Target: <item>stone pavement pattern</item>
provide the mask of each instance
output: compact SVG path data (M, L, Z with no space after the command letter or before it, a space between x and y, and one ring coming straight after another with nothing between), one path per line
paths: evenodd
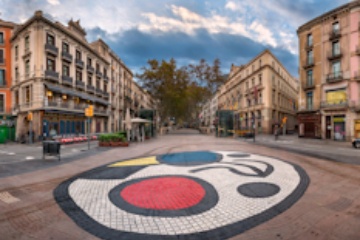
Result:
M326 161L283 151L250 144L231 139L222 139L194 134L180 134L178 135L168 135L140 144L135 144L126 149L114 149L100 154L47 169L0 179L0 232L0 236L4 239L98 239L97 237L82 229L69 217L64 212L53 198L53 191L58 185L82 172L101 166L124 160L171 153L189 151L232 151L263 155L298 165L305 170L311 180L310 184L305 193L297 202L288 209L270 220L240 234L232 239L360 239L360 215L360 183L359 166ZM1 197L1 194L6 192L18 200L7 204Z

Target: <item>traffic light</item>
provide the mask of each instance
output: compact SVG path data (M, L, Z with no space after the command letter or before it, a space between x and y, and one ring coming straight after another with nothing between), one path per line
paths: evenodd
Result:
M85 116L90 117L94 116L93 115L93 105L89 105L89 107L85 109Z
M33 119L33 113L31 112L29 112L27 116L27 120L30 121L34 120Z

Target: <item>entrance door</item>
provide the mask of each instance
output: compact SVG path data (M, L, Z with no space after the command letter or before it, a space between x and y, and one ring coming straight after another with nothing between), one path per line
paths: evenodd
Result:
M331 123L331 116L326 116L326 139L331 139L332 126Z

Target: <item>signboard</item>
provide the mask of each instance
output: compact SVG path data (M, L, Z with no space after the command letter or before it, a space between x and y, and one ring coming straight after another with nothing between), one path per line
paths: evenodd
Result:
M29 112L27 116L27 120L30 121L34 120L33 119L33 113L31 112Z
M85 109L85 116L88 117L93 117L93 105L89 105L89 107Z
M335 91L330 91L326 92L326 99L327 103L331 104L335 104L339 103L346 102L347 98L346 91L344 90L339 90Z

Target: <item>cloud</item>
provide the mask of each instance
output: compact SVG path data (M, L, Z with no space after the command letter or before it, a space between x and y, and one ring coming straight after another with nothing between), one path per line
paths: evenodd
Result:
M52 5L59 5L60 4L59 0L47 0L48 3Z
M231 9L229 10L235 11L239 9L238 5L234 2L232 1L230 1L226 3L225 8L227 9Z

